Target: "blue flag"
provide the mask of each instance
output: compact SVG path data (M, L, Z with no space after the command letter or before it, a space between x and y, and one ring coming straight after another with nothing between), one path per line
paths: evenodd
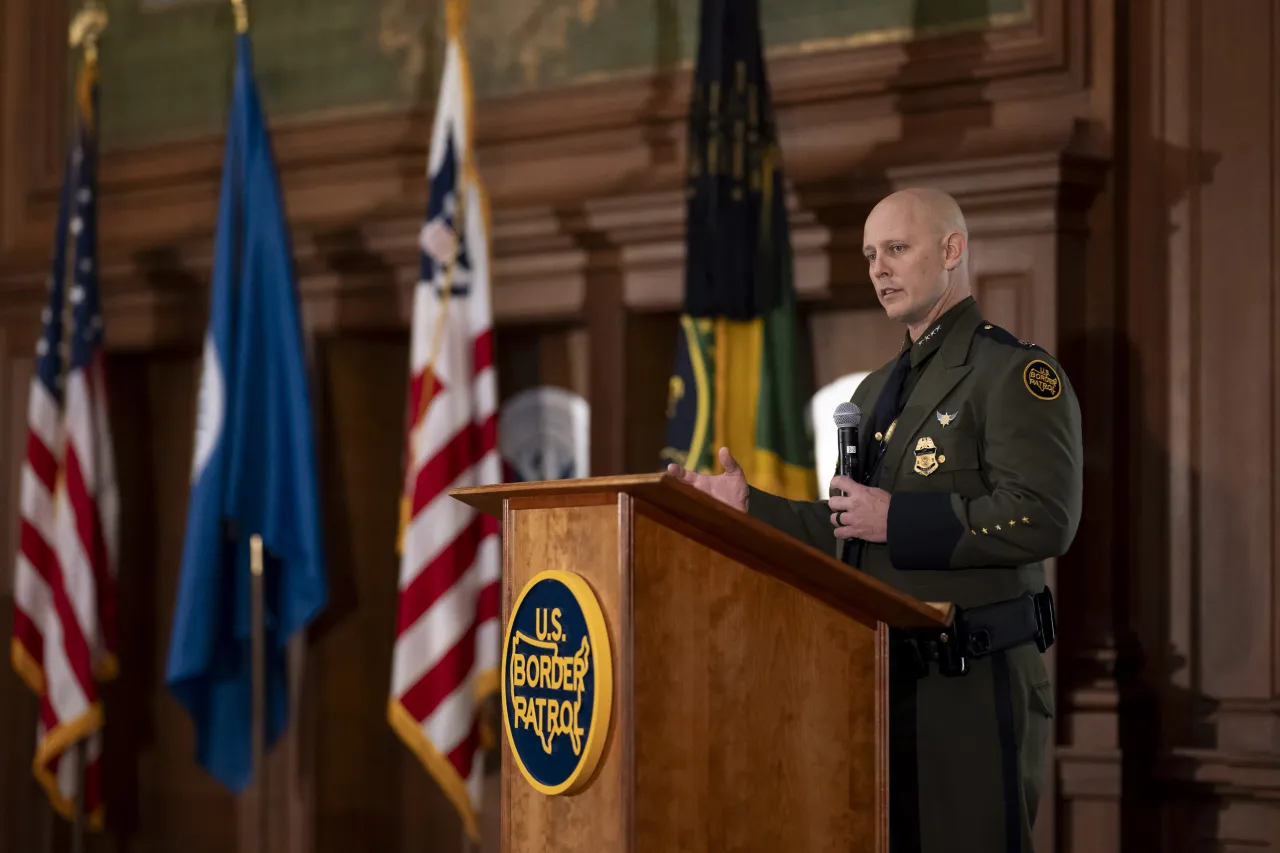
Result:
M327 597L307 372L290 245L270 142L254 81L249 36L237 34L234 92L228 125L213 268L210 318L205 340L187 528L165 680L196 726L198 760L213 776L233 791L242 791L252 777L252 673L250 607L250 537L257 533L263 538L267 653L266 744L273 744L287 721L286 647L290 637L318 614Z

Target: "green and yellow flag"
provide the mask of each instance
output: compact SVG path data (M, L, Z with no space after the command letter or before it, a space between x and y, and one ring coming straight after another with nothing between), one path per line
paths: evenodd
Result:
M703 472L718 471L717 448L727 445L753 486L792 499L812 499L816 493L811 442L805 423L809 354L798 351L793 268L783 177L761 39L758 0L702 0L699 49L689 118L685 290L675 371L670 380L667 441L662 460Z

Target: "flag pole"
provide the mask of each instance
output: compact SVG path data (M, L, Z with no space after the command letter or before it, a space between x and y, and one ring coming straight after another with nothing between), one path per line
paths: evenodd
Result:
M263 547L261 535L253 534L250 541L251 559L251 642L252 664L252 747L253 775L256 792L254 813L256 833L255 846L257 853L268 853L267 790L265 772L265 650Z
M106 11L98 0L87 0L73 18L68 30L68 39L71 49L83 49L80 83L77 87L75 111L85 113L79 117L83 122L97 121L92 114L91 100L84 88L96 73L98 54L97 40L107 26L108 18ZM81 737L74 744L72 757L76 778L75 787L72 844L73 853L84 853L86 831L85 802L88 757L87 738ZM61 376L61 387L65 390L71 357L71 337L73 330L71 288L76 264L75 241L73 236L67 253L66 278L63 293L63 327Z
M87 754L86 739L82 738L76 742L74 755L75 759L74 764L78 780L76 786L72 853L84 853L85 816L84 812L85 798L86 761Z
M253 807L255 835L254 847L258 853L269 853L269 833L265 752L265 737L266 715L265 711L266 669L263 545L261 534L253 534L250 539L250 550L252 693L251 728L252 759L255 794ZM246 0L231 0L237 35L247 33L249 26Z

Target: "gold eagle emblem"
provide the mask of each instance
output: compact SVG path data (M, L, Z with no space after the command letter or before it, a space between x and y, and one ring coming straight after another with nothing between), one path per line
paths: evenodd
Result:
M937 448L932 438L925 436L918 440L915 449L915 472L923 476L928 476L935 472L941 464L945 462L945 456L937 453Z

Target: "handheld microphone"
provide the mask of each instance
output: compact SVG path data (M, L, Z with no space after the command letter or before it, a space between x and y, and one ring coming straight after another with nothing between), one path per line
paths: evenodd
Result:
M838 458L838 474L847 476L856 483L860 478L859 461L857 455L857 430L862 416L858 406L850 402L841 402L836 407L833 414L833 419L837 428Z

